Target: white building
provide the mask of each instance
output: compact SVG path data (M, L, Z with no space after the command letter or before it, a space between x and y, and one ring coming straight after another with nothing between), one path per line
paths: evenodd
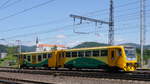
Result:
M54 49L55 47L57 50L66 49L68 48L63 45L55 45L43 44L38 44L36 50L37 51L49 51Z
M0 53L0 57L1 59L6 57L7 55L7 53Z

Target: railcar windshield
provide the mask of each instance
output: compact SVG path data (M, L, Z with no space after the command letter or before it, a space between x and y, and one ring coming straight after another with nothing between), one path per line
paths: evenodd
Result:
M127 58L127 60L136 60L136 52L134 47L125 47L125 51Z

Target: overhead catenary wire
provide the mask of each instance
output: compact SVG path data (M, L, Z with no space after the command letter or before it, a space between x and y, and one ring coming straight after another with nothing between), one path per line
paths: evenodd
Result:
M28 26L21 27L8 29L5 31L5 30L1 32L12 31L14 31L20 29L18 28L22 29L25 29L26 27L26 29L35 27L39 25L39 26L43 26L41 25L45 26L44 25L42 22L41 24L30 25ZM122 6L126 6L127 4L125 5L120 5ZM132 4L130 3L129 3L128 4ZM46 25L47 25L49 24L45 24ZM132 3L133 3L133 2L132 1Z
M4 6L5 8L5 4L6 5L12 0L7 0L7 1L3 3L0 7L1 10Z
M122 33L123 33L124 36L125 34L135 34L134 32L136 32L135 30L132 30L132 31L129 30L128 32L127 31L119 32L116 33L117 35L122 35ZM52 41L52 39L55 39L55 40L59 38L56 38L56 37L46 37L46 38L42 38L42 39L40 39L41 42L43 42L43 41ZM71 38L76 36L76 34L68 34L64 36L69 36ZM87 36L87 35L82 35L82 36ZM32 41L30 41L30 42L35 42L32 40ZM129 27L127 27L127 29L129 29ZM107 33L104 34L107 35ZM76 37L79 38L79 37ZM136 27L136 25L135 26ZM122 31L122 30L120 29ZM125 28L126 29L126 28ZM81 36L81 35L80 35ZM67 37L68 38L68 37ZM29 41L28 42L29 42Z
M120 8L124 7L135 4L135 3L139 3L139 1L137 0L138 1L128 2L129 3L119 5L114 8ZM94 11L88 12L82 15L90 15L96 13L103 12L109 10L106 8L104 9Z
M122 35L123 32L124 36L126 34L134 34L135 30L131 30L133 31L130 31L126 32L128 31L119 32L115 33L118 35ZM58 39L57 40L59 39L55 37L48 37L40 39L41 42L46 41L52 41L52 39L56 39L54 40ZM71 37L70 38L74 37L78 38L80 38L75 36L77 36L77 34L68 34L64 36L70 36L68 37L67 38ZM31 40L27 42L35 42L33 40L31 41ZM82 35L82 36L86 36L88 35L83 35L81 34L80 36ZM105 35L107 35L107 33L102 34ZM65 39L64 38L64 40L65 40ZM78 35L78 36L79 36L79 35Z
M48 0L48 1L38 4L29 8L23 10L15 13L2 18L0 18L0 21L6 20L7 19L18 15L29 11L33 9L38 8L42 6L50 3L56 0Z
M73 27L73 25L65 25L65 26L58 28L53 29L48 31L47 30L43 31L34 32L25 34L17 35L4 38L6 39L10 39L18 37L24 37L25 35L25 37L37 34L38 32L38 35L52 32L56 32L62 30L63 30L69 27ZM133 18L135 19L130 19L133 20L137 20L139 18ZM129 19L126 21L131 21ZM67 30L69 30L68 28ZM124 21L125 21L125 20L124 19ZM119 22L119 21L118 20L118 22Z
M128 19L127 21L129 21Z
M0 9L4 9L12 6L22 1L23 0L17 0L13 2L7 5L6 5Z
M49 30L41 31L29 33L18 35L7 37L4 38L6 39L10 39L18 37L24 37L25 35L25 37L38 34L39 35L40 34L44 34L52 32L56 32L61 31L65 29L69 30L68 27L70 27L70 29L73 29L71 27L73 27L72 23L70 26L70 24L68 25L64 25L66 26L59 27ZM82 24L87 24L85 23L84 23Z
M13 36L15 38L16 37L29 36L31 35L38 34L38 35L52 32L56 32L61 31L65 29L69 30L72 30L74 25L70 24L72 25L68 24L70 25L66 25L61 27L57 27L53 29L49 30L40 31L26 34L24 34ZM82 24L87 24L87 22L86 22ZM76 25L78 25L77 23ZM69 28L70 29L68 29L68 28Z
M10 28L6 30L2 31L0 31L2 33L13 31L23 30L24 29L28 29L36 27L45 26L54 24L66 21L67 18L62 18L64 19L60 19L53 21L49 21L37 24L28 25L19 27Z
M10 39L18 37L21 37L34 35L38 33L39 34L43 34L51 32L60 31L62 28L63 29L73 26L71 25L66 25L62 27L61 28L60 30L60 27L58 28L53 29L48 31L47 30L45 31L32 32L32 33L25 34L17 35L4 38L6 39Z
M60 22L67 19L68 18L63 18L65 19L61 19L53 21L45 22L37 24L29 25L20 27L12 28L2 31L0 31L1 33L5 32L14 31L21 29L22 31L22 29L26 29L40 26L49 25L52 23L55 23ZM138 13L138 10L137 12L126 14L118 15L114 17L120 18L120 16L126 16L124 15L128 16L133 15Z
M10 28L6 30L0 31L2 33L11 31L15 31L21 29L22 30L23 29L27 29L35 27L49 25L55 23L62 22L63 21L64 22L67 18L68 17L61 19L59 19L54 21L50 21L37 24L28 25L20 27ZM125 14L114 16L116 17L118 17L116 18L126 15ZM129 14L129 16L137 13L138 12L134 12L134 13L127 14L127 17Z
M123 32L124 36L126 34L134 34L135 30L130 31L130 30L127 32L128 31L119 32L115 33L118 35L122 35ZM40 39L42 41L49 39L58 39L55 37L48 37ZM73 37L77 35L75 34L68 34L64 36L68 36L71 37L69 36ZM129 27L125 28L127 27L123 28L126 30L126 29L130 29ZM28 42L35 42L33 41L25 41ZM122 29L119 29L120 30L122 31ZM104 34L107 35L107 33ZM83 36L85 36L84 34ZM136 28L136 25L135 26ZM107 30L106 29L106 31L107 31ZM80 34L80 36L81 36L81 35ZM118 30L118 29L117 29L117 30Z

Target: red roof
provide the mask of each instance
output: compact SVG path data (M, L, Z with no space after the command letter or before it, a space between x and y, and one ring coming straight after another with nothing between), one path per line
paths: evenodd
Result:
M65 48L65 46L63 45L56 45L44 44L38 44L38 47L56 47L54 46L59 47Z

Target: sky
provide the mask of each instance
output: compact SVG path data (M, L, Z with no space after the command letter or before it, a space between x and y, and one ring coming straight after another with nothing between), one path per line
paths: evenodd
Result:
M21 44L26 45L35 45L36 41L35 41L37 36L38 37L40 43L49 44L59 44L67 46L74 46L83 42L93 42L108 43L108 32L109 26L106 24L99 24L96 26L94 22L83 21L83 23L79 25L73 25L74 21L73 22L73 18L70 17L70 14L78 15L92 18L105 21L109 21L109 0L1 0L0 3L0 43L3 44L13 45L17 44L17 40L21 40ZM125 43L135 43L139 44L140 42L140 0L114 0L114 19L115 27L114 25L115 31L115 45ZM145 45L150 44L150 40L148 35L150 32L149 24L150 22L149 18L150 18L149 14L150 12L150 0L146 0L146 38ZM79 22L81 21L76 19L75 24L81 23ZM85 33L87 34L81 34L81 32Z

